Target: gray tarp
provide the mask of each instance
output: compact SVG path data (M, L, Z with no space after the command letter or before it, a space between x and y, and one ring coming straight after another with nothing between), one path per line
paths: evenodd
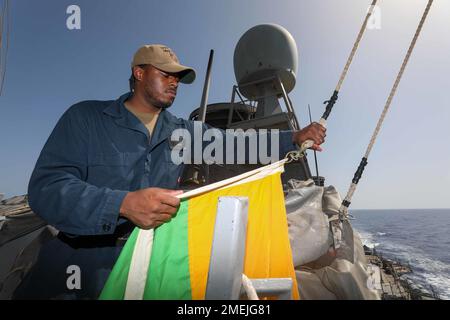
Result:
M314 185L312 180L302 181L290 180L288 191L285 197L289 234L301 299L312 299L316 300L325 299L380 299L378 292L368 288L368 284L373 282L368 272L364 251L359 235L353 230L349 221L340 222L337 217L341 199L334 186L321 187ZM332 221L333 231L331 231L329 221ZM333 248L333 238L336 249Z

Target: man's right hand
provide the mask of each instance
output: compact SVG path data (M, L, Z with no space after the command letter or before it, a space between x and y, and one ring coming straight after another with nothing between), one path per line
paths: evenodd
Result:
M171 220L172 216L177 212L180 202L180 200L176 196L184 192L181 190L173 190L158 188L148 188L131 192L126 195L121 205L120 211L120 215L130 220L137 226L143 229L148 229L157 227L162 224Z
M293 142L301 146L304 141L311 140L315 143L310 148L317 151L322 151L321 144L324 143L326 135L326 128L316 122L314 122L302 129L297 131L294 131L293 136Z

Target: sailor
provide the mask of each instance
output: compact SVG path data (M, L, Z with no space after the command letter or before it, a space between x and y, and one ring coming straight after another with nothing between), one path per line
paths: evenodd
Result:
M147 229L156 227L170 220L181 202L176 196L183 192L177 189L183 166L172 163L170 155L171 147L169 139L174 129L183 128L193 130L193 122L175 117L167 109L173 104L180 83L192 83L195 78L195 70L181 64L173 51L165 45L145 45L137 50L132 61L131 90L114 101L83 101L72 106L61 117L42 150L30 179L28 191L30 205L35 213L59 230L58 236L42 246L36 263L15 292L14 299L97 299L131 229L135 226ZM285 131L280 134L280 155L292 150L309 138L316 142L312 148L319 151L325 137L325 129L316 122L299 131Z

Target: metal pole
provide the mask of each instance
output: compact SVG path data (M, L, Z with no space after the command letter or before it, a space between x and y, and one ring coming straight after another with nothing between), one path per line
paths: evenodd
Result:
M202 100L201 101L199 115L200 113L200 121L204 123L205 123L206 117L207 103L209 91L211 74L211 70L213 59L214 54L214 50L211 49L210 51L207 68L205 79L202 96ZM204 168L205 175L205 179L206 183L209 183L209 165L205 163L203 166Z
M241 281L244 268L245 248L247 233L248 211L248 197L231 197L219 197L217 208L217 212L214 229L214 234L211 253L205 298L208 300L235 300L239 299L242 281Z
M282 82L280 77L278 75L277 79L278 83L279 84L282 91L282 96L288 110L289 117L293 126L294 130L299 130L300 128L299 123L292 105L291 106L290 102L287 97L287 93Z
M213 63L214 50L210 50L210 52L207 69L205 79L203 90L202 98L200 106L200 120L205 123L206 115L207 103L209 91L210 83L211 71L212 61Z
M227 127L231 127L230 126L232 122L234 109L234 104L235 96L237 88L237 86L233 86L233 88L231 100L231 104L230 109L228 114L228 118Z

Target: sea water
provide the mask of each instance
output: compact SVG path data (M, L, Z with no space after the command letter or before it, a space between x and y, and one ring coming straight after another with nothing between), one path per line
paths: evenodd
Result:
M413 272L404 276L417 287L431 293L430 284L439 295L441 299L450 299L450 209L393 209L391 210L350 210L355 219L351 221L354 229L358 231L364 244L369 247L374 248L386 258L404 263L405 265L409 264Z

